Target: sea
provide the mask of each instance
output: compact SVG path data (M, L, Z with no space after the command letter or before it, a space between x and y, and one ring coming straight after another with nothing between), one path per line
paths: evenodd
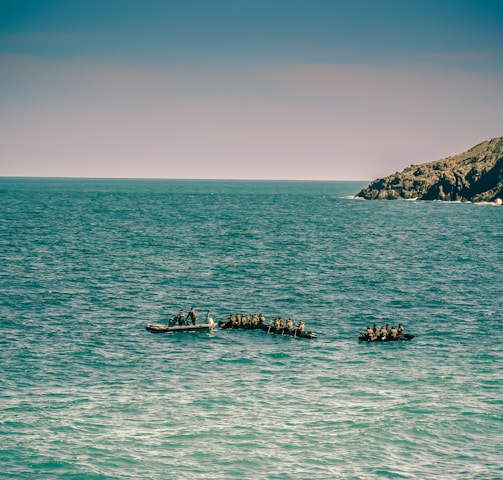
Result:
M367 182L342 182L0 178L0 479L278 479L499 479L503 477L503 208L496 205L413 201L365 201L353 197ZM211 331L153 334L144 329L147 323L166 323L182 309L186 314L192 306L202 322L208 314L218 323L233 314L264 313L267 322L279 316L305 322L306 329L319 335L312 340L257 331L215 329ZM400 323L414 339L396 342L359 342L357 335L369 326Z

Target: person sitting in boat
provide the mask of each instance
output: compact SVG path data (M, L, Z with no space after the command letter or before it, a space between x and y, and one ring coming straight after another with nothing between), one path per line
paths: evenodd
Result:
M398 335L398 331L393 325L390 330L390 333L391 339L396 340L396 339Z
M186 324L185 323L185 316L183 310L180 310L180 311L176 318L175 319L179 326Z
M262 313L260 313L259 316L259 322L262 326L263 325L266 323L266 318L264 314Z
M237 313L236 314L235 316L236 320L236 326L240 326L241 324L241 314Z
M293 320L292 322L291 318L288 318L285 325L287 329L292 330L293 328Z
M185 320L185 323L187 323L187 321L190 317L193 326L197 324L197 316L195 311L193 307L192 306Z
M391 337L391 328L390 324L386 324L386 339L390 339Z
M402 324L403 323L399 323L397 331L398 331L398 335L402 335L404 332L404 328Z
M257 326L259 323L259 319L257 314L255 313L253 314L252 315L251 323L253 326Z
M387 330L385 326L382 326L380 330L379 337L381 340L385 340L387 336Z
M299 332L303 333L305 330L305 325L304 321L300 320L296 328L300 331Z
M373 336L376 337L378 336L378 328L376 324L374 324L373 327Z
M249 322L249 318L247 314L243 314L241 318L241 322L242 326L248 326Z
M372 340L374 336L373 329L369 326L367 326L366 330L364 335L369 339Z

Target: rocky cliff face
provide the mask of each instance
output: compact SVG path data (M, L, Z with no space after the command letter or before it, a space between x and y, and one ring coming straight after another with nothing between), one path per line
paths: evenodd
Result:
M461 154L432 162L419 165L413 165L400 172L372 182L356 196L367 199L409 199L455 201L488 202L501 203L503 198L503 136L479 144Z

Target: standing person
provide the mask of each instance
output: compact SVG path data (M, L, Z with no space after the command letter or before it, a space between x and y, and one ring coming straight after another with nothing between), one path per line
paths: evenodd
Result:
M192 325L196 325L197 323L197 316L195 311L193 307L192 306L188 314L187 313L186 321L189 317L191 319Z
M181 310L175 319L175 321L179 324L177 325L182 326L185 322L185 318L183 310Z

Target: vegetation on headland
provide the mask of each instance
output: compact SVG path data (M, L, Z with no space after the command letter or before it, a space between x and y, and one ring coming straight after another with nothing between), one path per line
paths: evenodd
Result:
M418 165L412 165L401 172L373 181L355 196L367 199L407 199L453 201L486 202L502 203L503 195L503 137L498 137L481 143L460 154L435 161Z

